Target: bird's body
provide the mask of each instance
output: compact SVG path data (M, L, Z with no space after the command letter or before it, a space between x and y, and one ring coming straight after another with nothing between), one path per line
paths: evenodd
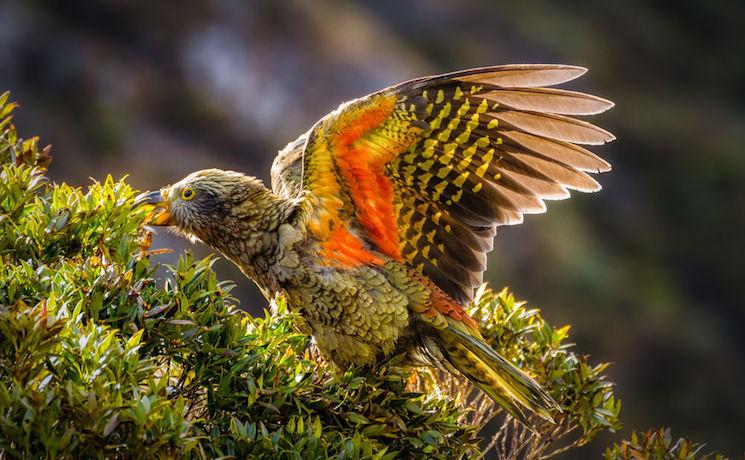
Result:
M485 68L414 80L342 105L278 154L272 170L272 191L247 175L217 170L199 171L158 193L145 196L162 208L153 223L176 226L183 234L203 240L235 263L269 297L281 292L305 323L299 326L311 336L325 359L341 368L373 365L395 353L408 353L413 362L432 364L467 377L510 413L525 422L524 407L549 420L557 405L525 374L484 344L478 326L463 309L480 283L497 225L521 223L523 214L545 211L543 200L568 197L567 189L594 191L600 186L584 172L606 171L610 165L577 144L599 144L613 139L606 131L566 116L598 113L612 106L608 101L579 93L543 88L579 77L585 70L576 67L527 65Z
M390 260L379 266L336 267L328 264L320 255L320 244L308 231L309 210L295 199L284 200L275 196L268 190L262 190L273 206L253 208L267 210L266 218L250 220L258 225L247 228L241 226L242 219L237 220L234 233L242 235L234 240L221 239L215 247L239 267L249 278L253 279L268 298L281 293L293 311L299 311L305 322L301 328L313 336L318 348L327 360L343 369L355 365L370 365L394 351L410 323L409 306L423 303L424 291L422 285L412 280L402 264Z

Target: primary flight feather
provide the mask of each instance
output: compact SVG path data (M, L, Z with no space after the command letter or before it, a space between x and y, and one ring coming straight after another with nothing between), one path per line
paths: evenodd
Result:
M412 80L341 105L280 152L272 168L272 191L254 178L239 173L214 169L195 172L174 185L140 196L137 202L156 206L149 224L174 226L184 235L202 240L234 262L269 298L280 292L305 321L300 327L312 336L324 359L340 367L373 365L393 354L407 352L413 363L435 365L466 377L514 417L527 424L525 409L549 420L559 408L531 377L500 356L483 341L478 326L463 309L481 282L497 226L521 223L524 214L545 212L545 200L565 199L571 190L591 192L601 187L588 173L608 171L611 165L580 145L598 145L615 139L609 132L573 117L601 113L614 105L603 98L549 87L575 79L587 71L581 67L559 65L510 65L474 69Z

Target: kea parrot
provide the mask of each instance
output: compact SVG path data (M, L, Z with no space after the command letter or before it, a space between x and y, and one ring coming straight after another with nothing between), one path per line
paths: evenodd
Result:
M290 309L297 312L322 357L339 368L372 367L395 354L405 354L413 364L436 366L470 380L512 416L526 424L529 412L549 421L561 409L533 378L486 344L475 321L464 310L481 281L498 226L522 223L524 214L545 212L544 200L567 199L570 190L596 192L601 186L587 174L608 171L611 165L580 145L600 145L615 139L610 132L572 117L597 114L614 106L609 100L578 92L549 87L583 76L587 69L565 65L507 65L472 69L411 80L341 105L280 151L271 168L271 190L253 177L238 172L210 169L194 172L173 185L139 195L135 204L152 206L149 225L174 227L178 233L211 246L239 267L268 298L282 293Z

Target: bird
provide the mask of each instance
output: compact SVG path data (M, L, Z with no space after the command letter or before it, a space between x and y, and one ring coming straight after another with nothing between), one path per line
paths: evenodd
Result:
M582 145L599 145L614 140L612 133L574 117L599 114L615 105L602 97L552 87L576 79L588 70L579 66L546 64L514 64L477 68L410 80L340 105L279 152L271 168L271 189L255 178L240 172L211 169L196 171L170 186L138 195L134 205L151 207L147 225L173 227L177 233L219 251L257 285L267 299L283 294L290 310L298 313L300 330L308 334L321 357L337 369L370 368L393 356L405 355L409 363L437 367L469 380L508 413L528 427L530 413L551 422L562 409L535 380L488 345L466 309L483 278L498 226L520 224L524 215L545 212L545 201L569 198L570 190L593 193L602 187L588 174L609 171L610 164Z

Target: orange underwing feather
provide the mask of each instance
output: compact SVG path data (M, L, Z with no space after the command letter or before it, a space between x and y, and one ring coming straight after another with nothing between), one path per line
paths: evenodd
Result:
M350 220L354 219L361 227L367 240L371 242L376 252L398 261L402 261L394 200L394 187L385 169L402 149L406 149L415 138L416 128L401 135L394 134L407 122L390 118L397 104L396 95L388 93L372 98L363 104L350 103L338 109L336 118L322 122L313 130L317 140L310 145L307 178L309 189L313 194L315 212L308 227L321 242L322 254L329 263L347 267L354 267L364 264L380 264L383 260L365 247L365 243L350 231Z
M438 312L456 320L467 326L471 333L479 334L479 327L475 320L469 316L465 310L460 304L445 293L440 289L435 286L431 294L432 308Z
M395 260L401 260L397 228L393 202L393 188L384 171L385 166L396 156L395 147L360 139L375 128L379 127L392 112L395 102L395 97L390 97L380 98L372 108L364 107L352 114L354 119L333 135L332 147L338 167L347 185L350 196L355 206L358 219L379 251Z
M313 216L308 223L309 231L322 242L321 249L321 257L331 265L338 265L344 267L353 267L368 263L379 264L381 260L368 252L363 246L359 239L350 233L347 222L339 214L346 205L342 197L343 189L335 172L336 166L333 157L325 146L325 142L319 142L314 148L308 171L310 183L309 187L311 204L315 211Z
M422 306L421 310L415 310L420 314L427 318L433 318L440 314L453 319L460 323L467 331L475 335L480 336L478 323L472 318L468 314L463 306L447 294L424 275L416 271L411 271L410 276L416 280L429 290L429 304Z
M321 255L323 259L334 262L345 267L355 267L363 264L380 265L383 263L382 259L365 249L361 241L351 233L345 227L338 227L332 231L329 237L322 246Z

